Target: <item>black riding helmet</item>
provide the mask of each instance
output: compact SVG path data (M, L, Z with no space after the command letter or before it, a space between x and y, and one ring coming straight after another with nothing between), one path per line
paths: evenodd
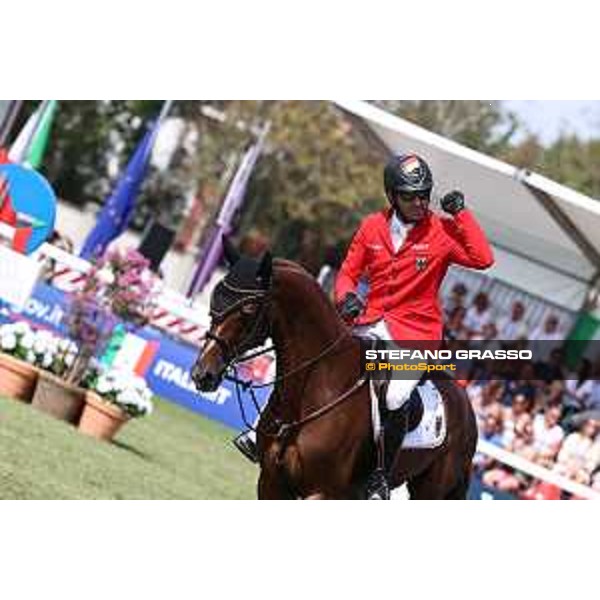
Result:
M394 155L388 162L384 169L384 188L389 201L392 202L395 197L398 193L408 194L421 192L428 194L431 192L433 185L433 178L430 168L424 160L415 154Z

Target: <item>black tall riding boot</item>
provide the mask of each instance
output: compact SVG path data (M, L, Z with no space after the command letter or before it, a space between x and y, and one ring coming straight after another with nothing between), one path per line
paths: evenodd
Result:
M392 468L395 456L403 441L406 431L406 411L401 408L395 411L383 411L382 417L383 425L383 465L379 464L368 479L366 490L367 499L382 500L390 500L390 488L388 480L388 476Z

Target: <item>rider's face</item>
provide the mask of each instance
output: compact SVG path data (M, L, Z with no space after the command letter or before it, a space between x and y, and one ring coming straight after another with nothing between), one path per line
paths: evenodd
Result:
M423 219L427 214L430 197L430 192L419 192L403 193L399 192L395 194L394 203L400 217L405 221L410 223L414 223Z

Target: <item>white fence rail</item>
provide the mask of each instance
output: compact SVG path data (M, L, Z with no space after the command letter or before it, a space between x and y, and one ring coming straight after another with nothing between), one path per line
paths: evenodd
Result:
M573 495L591 500L600 500L600 494L589 487L578 483L505 450L489 442L480 439L478 443L478 451L512 468L535 478L552 484Z

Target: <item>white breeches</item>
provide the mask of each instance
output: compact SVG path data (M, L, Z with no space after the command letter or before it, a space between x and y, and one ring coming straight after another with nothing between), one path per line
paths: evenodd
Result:
M418 384L420 377L414 379L390 379L386 400L387 408L392 411L398 410L409 399L412 392ZM373 324L357 326L353 328L353 333L357 336L366 339L375 339L389 341L393 340L392 336L384 320L380 320Z

